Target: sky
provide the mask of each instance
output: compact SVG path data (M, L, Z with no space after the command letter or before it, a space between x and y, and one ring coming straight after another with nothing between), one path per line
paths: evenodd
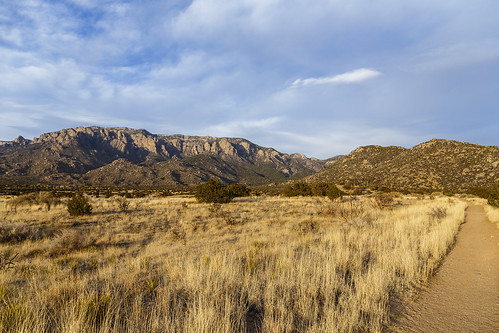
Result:
M311 157L325 158L349 152L359 146L375 144L411 147L436 137L487 145L499 145L499 0L313 0L156 0L113 1L109 0L0 0L0 140L12 140L20 135L30 139L44 133L77 126L127 127L147 129L150 133L243 137L259 145L290 153L301 153Z

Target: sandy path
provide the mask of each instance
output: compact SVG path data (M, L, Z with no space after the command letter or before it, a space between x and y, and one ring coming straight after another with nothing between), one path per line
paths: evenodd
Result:
M489 222L482 207L469 203L466 219L459 232L455 246L443 263L437 273L415 301L406 307L404 313L396 322L394 332L499 332L499 233L497 227Z

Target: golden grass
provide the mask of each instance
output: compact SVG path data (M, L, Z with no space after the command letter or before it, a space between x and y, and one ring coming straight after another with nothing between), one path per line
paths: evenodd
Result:
M468 198L466 199L473 202L476 204L482 205L488 218L491 222L496 224L497 228L499 228L499 208L489 205L487 199L479 198L475 197L473 198Z
M5 257L19 252L14 269L0 271L0 330L26 332L264 332L329 332L380 331L390 323L390 301L406 296L430 276L448 250L464 217L465 203L447 198L417 200L398 197L394 207L382 210L375 208L370 197L335 204L325 198L295 198L261 197L241 198L222 206L196 203L191 197L130 199L129 212L122 212L116 199L93 198L94 215L76 218L69 216L63 205L47 210L39 206L18 207L15 213L0 202L0 251Z
M494 207L490 205L485 205L484 208L489 220L497 225L497 228L499 228L499 208Z

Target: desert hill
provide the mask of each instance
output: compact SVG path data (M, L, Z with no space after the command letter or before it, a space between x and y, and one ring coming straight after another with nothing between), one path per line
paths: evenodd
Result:
M0 142L0 184L34 184L32 183L72 185L171 186L185 186L197 184L213 177L218 178L226 182L241 182L251 185L267 184L310 175L324 168L327 162L317 159L312 159L300 154L283 154L271 148L261 147L247 140L238 138L222 138L176 135L154 135L143 129L87 127L78 127L45 134L31 140L20 137L12 141Z
M385 187L399 189L450 189L455 190L490 186L495 182L499 181L499 146L483 146L462 142L439 139L433 139L409 149L398 147L365 146L358 148L340 160L321 171L306 178L306 182L316 182L321 181L341 183L350 183L368 187Z

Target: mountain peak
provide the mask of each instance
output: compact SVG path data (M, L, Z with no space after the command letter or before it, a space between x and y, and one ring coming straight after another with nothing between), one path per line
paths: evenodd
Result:
M490 186L499 180L499 147L495 146L486 147L459 141L440 139L434 139L417 145L410 149L392 146L388 147L372 146L359 147L341 160L316 174L308 177L308 181L313 182L319 181L350 182L364 186L379 186L400 189L463 189L473 187L483 187Z

